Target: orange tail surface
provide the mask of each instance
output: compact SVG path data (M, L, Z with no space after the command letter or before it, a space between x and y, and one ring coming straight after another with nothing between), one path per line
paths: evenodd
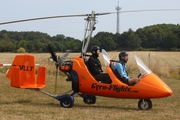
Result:
M16 56L7 74L6 73L6 77L10 79L11 81L11 83L10 83L12 87L23 88L30 88L39 89L44 87L46 83L45 78L46 80L46 67L42 66L39 66L38 70L38 74L36 77L36 70L35 59L33 55L25 54L21 55L16 55Z

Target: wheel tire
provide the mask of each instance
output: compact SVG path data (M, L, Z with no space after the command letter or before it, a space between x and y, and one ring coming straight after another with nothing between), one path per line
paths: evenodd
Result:
M149 99L140 99L138 103L138 108L142 110L148 110L152 108L152 101Z
M69 101L65 101L64 100L60 101L60 103L61 107L68 108L72 108L74 103L75 102Z
M96 102L96 97L95 96L87 95L84 97L83 98L84 103L89 104L95 104Z

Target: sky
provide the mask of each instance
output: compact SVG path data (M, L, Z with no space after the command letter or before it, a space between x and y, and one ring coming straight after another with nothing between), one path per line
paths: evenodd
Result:
M120 13L120 30L119 28L120 33L127 32L130 28L134 31L140 28L147 26L159 24L180 24L180 4L180 0L90 0L92 1L84 0L0 0L0 23L5 22L24 19L43 17L52 16L70 15L87 14L91 14L92 11L95 11L95 13L116 12L115 7L119 5L121 8L122 13ZM0 25L0 30L15 31L21 32L22 31L36 31L46 33L51 36L55 36L58 34L62 34L66 37L72 37L76 39L83 40L85 27L85 22L84 17L71 17L69 18L63 18L43 20L26 22L20 23L16 23L4 25ZM107 32L116 33L117 19L117 14L108 14L110 15L97 16L97 20L96 29L93 33L93 36L102 31ZM179 9L175 11L154 11L132 12L124 12L122 11L145 10L152 10L155 9Z

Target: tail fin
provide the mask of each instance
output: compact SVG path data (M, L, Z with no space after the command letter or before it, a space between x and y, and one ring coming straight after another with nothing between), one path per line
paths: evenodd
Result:
M45 84L46 74L46 68L42 66L39 66L37 80L36 77L36 70L35 59L33 55L28 54L25 54L21 55L16 55L16 56L7 74L6 73L6 77L10 79L11 81L11 85L12 87L23 88L30 88L39 89L44 87L46 83Z

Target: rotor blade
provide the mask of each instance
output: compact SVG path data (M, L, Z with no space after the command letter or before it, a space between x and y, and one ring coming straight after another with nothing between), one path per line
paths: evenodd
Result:
M123 11L119 11L119 13L133 12L146 12L150 11L148 12L153 11L179 11L180 9L148 9L144 10L135 10ZM118 12L106 12L104 13L95 13L95 15L103 15L114 14ZM90 13L89 15L91 15Z
M133 12L145 12L150 11L148 12L153 11L176 11L180 10L180 9L148 9L150 10L146 9L148 10L134 10L124 11L120 11L120 13ZM117 12L116 11L116 13L117 13Z
M43 17L35 18L26 19L11 21L5 22L1 22L0 25L9 24L22 22L33 21L39 20L50 19L60 18L73 17L81 17L86 16L90 16L93 14L80 14L78 15L70 15L56 16ZM105 15L115 13L117 12L107 12L105 13L97 13L94 15Z
M52 58L56 63L57 61L57 56L53 50L52 49L49 43L48 48L50 53L51 53Z
M108 12L104 13L95 13L95 15L105 15L117 13L118 12Z
M57 16L44 17L36 18L27 19L17 20L13 21L5 22L0 23L0 25L9 24L22 22L33 21L38 20L51 19L59 18L72 17L78 17L87 16L90 14L82 14L80 15L71 15Z
M1 22L0 25L9 24L22 22L33 21L37 20L52 19L58 18L73 17L81 17L86 16L90 16L93 14L80 14L78 15L69 15L57 16L43 17L36 18L26 19L11 21L5 22ZM143 12L148 11L171 11L180 10L180 9L153 9L151 10L136 10L124 11L120 11L120 13L133 12L142 12L145 11ZM118 13L116 12L107 12L105 13L97 13L93 15L104 15Z

